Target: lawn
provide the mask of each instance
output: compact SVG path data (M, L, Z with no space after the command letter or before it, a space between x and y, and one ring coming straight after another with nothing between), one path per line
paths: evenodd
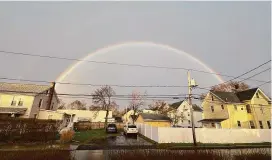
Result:
M75 135L73 139L75 141L81 143L101 142L105 141L108 136L116 136L120 135L121 131L120 131L117 133L113 134L109 134L105 132L105 129L94 129L92 130L91 130L75 132Z

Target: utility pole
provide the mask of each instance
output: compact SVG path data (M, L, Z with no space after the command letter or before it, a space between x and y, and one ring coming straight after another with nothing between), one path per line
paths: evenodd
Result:
M196 140L195 130L194 119L193 113L192 102L192 88L197 86L193 78L192 80L190 76L190 71L187 72L188 82L188 101L190 109L191 123L193 138L193 142L195 147L197 145Z

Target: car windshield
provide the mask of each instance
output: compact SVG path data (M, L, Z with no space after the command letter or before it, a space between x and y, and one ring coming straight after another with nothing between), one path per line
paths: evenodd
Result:
M138 128L134 125L129 125L128 128Z
M114 124L109 124L108 127L116 127L116 125Z

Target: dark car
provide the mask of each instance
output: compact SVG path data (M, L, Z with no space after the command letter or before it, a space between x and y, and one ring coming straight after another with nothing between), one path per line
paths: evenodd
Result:
M114 124L108 124L107 129L106 127L106 132L109 133L117 133L117 126Z

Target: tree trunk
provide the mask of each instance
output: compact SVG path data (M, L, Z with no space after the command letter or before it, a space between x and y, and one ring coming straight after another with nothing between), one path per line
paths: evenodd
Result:
M109 110L106 110L106 114L104 126L105 130L107 128L108 120L108 118Z

